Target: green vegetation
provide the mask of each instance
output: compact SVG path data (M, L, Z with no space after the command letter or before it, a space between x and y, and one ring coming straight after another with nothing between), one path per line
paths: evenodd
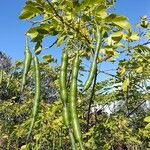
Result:
M30 21L32 26L26 33L34 46L34 51L29 51L28 41L26 42L25 57L25 61L18 61L14 64L11 64L10 58L0 51L0 149L6 150L81 150L87 149L90 150L115 150L138 149L146 150L150 149L150 72L150 50L149 46L150 40L150 25L146 16L141 17L140 23L138 23L134 31L126 17L115 13L113 9L114 1L108 0L83 0L79 1L63 0L27 0L25 5L19 17L20 19ZM61 64L59 64L59 59L49 54L43 56L43 60L39 59L44 48L43 40L47 37L53 37L57 40L50 44L49 48L54 46L56 49L61 46ZM33 58L33 65L31 61Z

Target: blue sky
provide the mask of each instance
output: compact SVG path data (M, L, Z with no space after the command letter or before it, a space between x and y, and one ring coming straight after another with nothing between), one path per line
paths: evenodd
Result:
M19 14L23 6L24 6L25 0L3 0L2 2L1 0L0 11L0 51L2 51L4 52L13 58L13 60L19 59L23 59L24 43L25 38L24 34L26 30L30 27L30 23L26 21L22 21L18 19ZM117 4L116 5L116 12L120 14L125 15L129 18L130 22L134 25L139 21L139 16L148 15L146 16L150 17L150 0L118 0Z

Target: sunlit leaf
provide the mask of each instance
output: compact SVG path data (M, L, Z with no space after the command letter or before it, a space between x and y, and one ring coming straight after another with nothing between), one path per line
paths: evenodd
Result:
M149 116L145 118L144 121L146 122L150 122L150 116Z
M130 81L128 77L127 77L122 84L122 88L124 92L126 92L128 88Z
M55 60L54 59L52 56L52 55L44 55L43 58L45 62L46 60L46 62L50 63Z

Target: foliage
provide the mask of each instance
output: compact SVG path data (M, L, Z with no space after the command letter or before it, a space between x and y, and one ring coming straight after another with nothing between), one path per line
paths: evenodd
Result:
M4 53L0 51L0 70L2 70L8 73L10 72L10 69L12 65L11 60L11 58Z
M76 99L76 105L82 133L84 148L91 150L103 149L109 150L113 149L117 150L122 149L141 149L145 150L150 148L150 123L149 88L150 74L149 70L150 66L150 49L148 44L150 43L150 25L146 16L141 17L140 22L133 31L127 17L114 13L112 7L115 1L107 0L83 0L79 1L59 0L55 1L41 0L27 0L19 19L28 20L32 23L32 27L25 33L31 38L31 42L35 43L34 54L38 55L45 49L43 42L46 36L55 37L57 40L50 44L49 48L55 46L60 47L68 53L67 78L66 80L68 99ZM74 130L70 127L66 127L63 121L62 113L63 107L61 99L59 95L60 91L59 79L60 65L55 63L56 58L49 54L46 54L40 63L42 95L39 110L32 134L30 139L26 140L28 134L31 121L31 115L35 86L33 76L33 66L31 66L27 79L27 84L24 91L21 93L22 67L22 62L17 62L12 67L12 71L11 75L6 72L4 73L0 87L0 118L1 116L0 125L0 141L2 149L19 149L23 150L34 149L71 149L71 143L68 132ZM92 85L84 92L85 79L88 75L91 62L93 59L97 44L96 29L101 30L101 39L102 43L99 49L98 57L95 62L97 62ZM73 80L72 73L73 60L77 51L79 53L80 59L78 81L78 90L70 86ZM74 92L73 90L78 93L77 98L71 97L70 93ZM76 141L76 148L80 149L80 144ZM112 67L109 71L107 68L108 65Z

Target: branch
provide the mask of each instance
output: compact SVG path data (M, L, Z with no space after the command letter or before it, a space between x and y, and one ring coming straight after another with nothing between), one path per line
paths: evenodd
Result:
M150 40L147 40L149 41L140 45L146 45L150 44Z
M108 73L104 71L99 70L99 73L97 74L102 73L108 75L112 77L117 77L115 75Z
M127 114L129 114L129 90L127 86L127 90L125 94L125 101L127 110Z
M131 115L143 104L148 100L144 100L136 106L127 116L127 117L131 117L129 116Z
M46 1L50 6L53 11L53 12L56 16L62 23L66 25L70 28L72 29L78 33L83 37L84 37L84 38L88 43L89 45L91 43L87 37L85 36L87 35L82 34L79 30L79 29L73 27L69 24L63 20L63 19L57 12L53 6L49 1L50 0L46 0Z
M36 21L34 21L30 20L30 22L32 25L33 26L36 24L43 23L49 20L51 18L47 18L47 19Z
M90 98L89 103L88 111L87 122L87 128L86 130L88 133L89 129L89 125L90 115L91 107L93 100L93 99L95 92L95 87L98 73L97 75L97 67L96 69L96 73L95 74L94 81L92 89Z
M49 1L50 0L46 0L46 1L50 6L53 11L54 14L59 18L62 23L64 23L64 22L61 16L59 16L59 15L53 6Z
M100 63L107 60L113 56L108 55L110 56L107 56L103 58L96 62L99 63Z
M51 48L57 43L58 39L55 41L49 46L43 49L44 50L50 49Z

